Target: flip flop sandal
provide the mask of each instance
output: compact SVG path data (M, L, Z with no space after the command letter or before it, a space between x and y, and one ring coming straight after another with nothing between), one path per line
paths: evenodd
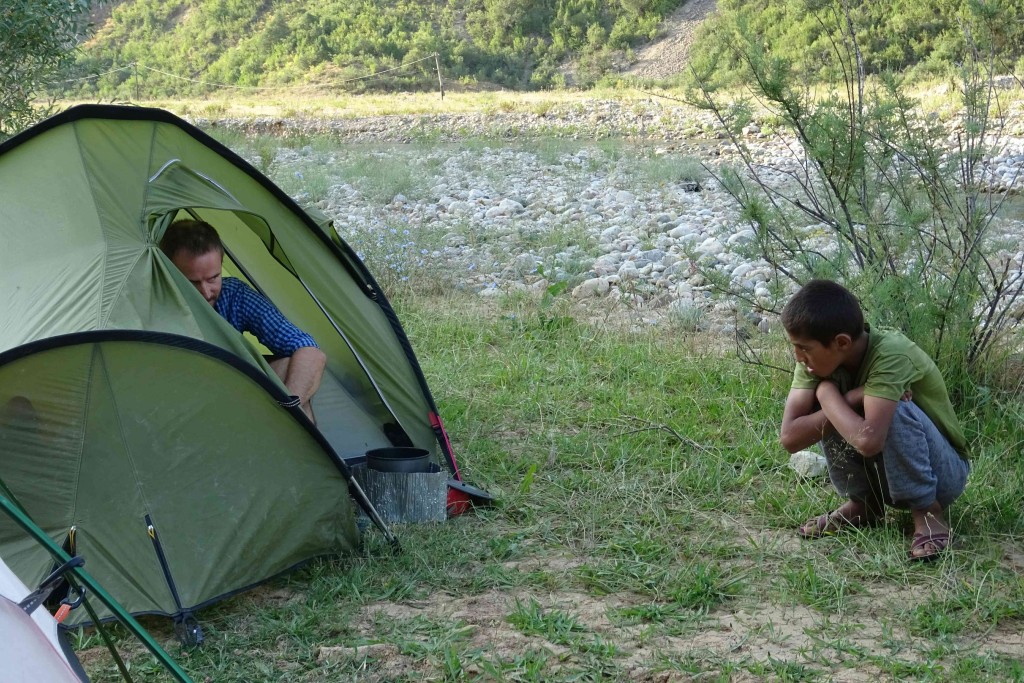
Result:
M908 559L917 562L929 562L938 558L944 553L950 542L950 533L948 532L938 532L926 534L915 534L912 541ZM929 544L933 545L933 551L923 554L915 554L915 551L923 548Z
M881 522L881 518L875 518L865 519L863 515L858 515L852 518L845 517L836 510L808 520L798 529L798 533L802 538L813 539L834 535L846 529L860 529L878 526Z

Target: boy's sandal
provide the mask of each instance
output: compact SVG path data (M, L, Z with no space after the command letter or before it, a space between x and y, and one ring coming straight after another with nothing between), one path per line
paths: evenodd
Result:
M814 539L835 534L846 529L858 529L878 526L882 522L882 517L870 517L863 515L856 515L848 518L837 510L810 519L798 528L798 533L802 538Z
M950 541L950 533L947 531L922 534L914 534L908 558L908 560L918 562L927 562L932 561L940 557L949 545ZM932 551L921 554L915 554L915 551L922 549L931 543Z

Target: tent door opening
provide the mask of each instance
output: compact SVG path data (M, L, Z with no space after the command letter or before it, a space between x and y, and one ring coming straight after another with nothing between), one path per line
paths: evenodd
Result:
M311 334L328 357L328 366L312 404L317 420L317 427L340 455L347 459L361 458L370 448L412 445L412 441L370 370L345 333L342 325L325 308L298 274L266 221L249 211L185 207L154 220L160 235L173 220L189 219L206 221L217 229L225 248L224 276L240 278L273 303L298 327ZM254 338L246 333L247 340L266 357L271 353Z

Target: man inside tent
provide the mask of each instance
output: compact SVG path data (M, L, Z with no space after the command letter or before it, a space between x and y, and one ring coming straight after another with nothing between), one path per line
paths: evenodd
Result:
M310 401L319 387L326 363L326 357L311 336L296 327L265 297L237 278L230 277L222 278L224 247L216 230L205 221L179 220L169 226L160 242L161 249L216 311L240 332L250 332L274 354L267 361L281 379L290 393L300 399L302 409L311 421L315 421Z

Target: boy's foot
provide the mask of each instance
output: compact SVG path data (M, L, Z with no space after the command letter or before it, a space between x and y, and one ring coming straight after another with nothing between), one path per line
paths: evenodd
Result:
M926 509L911 511L915 529L908 558L913 561L930 561L939 558L949 545L951 538L950 529L943 516L941 506L936 502Z
M948 531L923 534L915 534L913 538L910 551L908 557L911 561L926 562L939 558L948 546L950 542L950 535Z
M835 534L845 529L852 529L874 527L881 523L885 512L870 510L865 503L851 500L845 503L835 510L810 519L799 528L798 532L801 537L813 539Z

